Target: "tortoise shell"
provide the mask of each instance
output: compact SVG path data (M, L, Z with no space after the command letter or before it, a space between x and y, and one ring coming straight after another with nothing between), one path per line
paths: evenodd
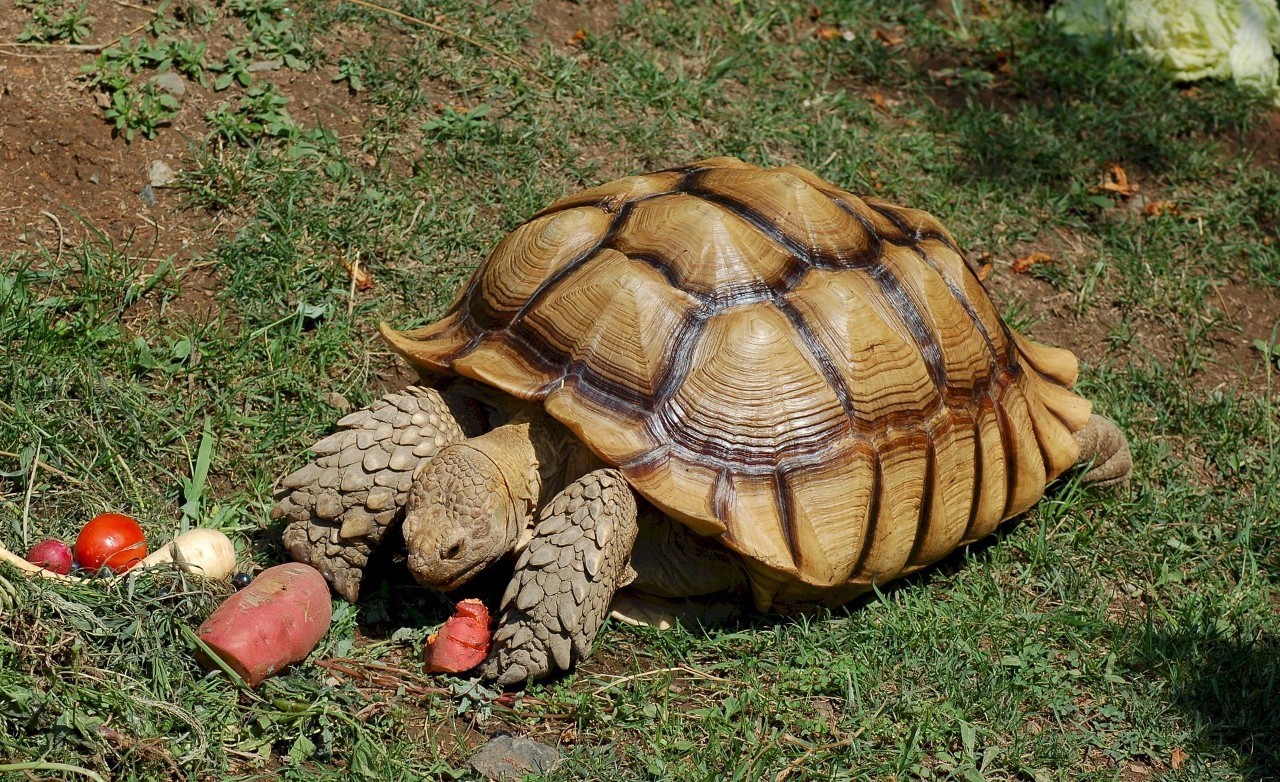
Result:
M838 602L935 561L1035 504L1050 480L1077 461L1080 449L1072 435L1088 421L1091 404L1069 390L1078 368L1072 353L1031 342L1003 323L973 268L945 229L927 213L852 195L795 166L765 170L728 157L617 181L559 200L514 231L487 257L442 320L405 333L382 327L389 344L421 371L463 375L528 400L537 400L660 510L739 553L746 561L760 609L781 601Z

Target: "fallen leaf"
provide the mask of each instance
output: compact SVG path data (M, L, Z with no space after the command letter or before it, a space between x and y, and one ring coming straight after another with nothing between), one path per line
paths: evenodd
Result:
M994 70L998 73L1004 76L1011 76L1013 72L1012 61L1012 55L1011 51L1001 51L996 53L996 62Z
M900 45L904 40L904 35L899 31L891 31L881 28L877 28L874 32L874 37L882 42L885 46L892 47Z
M832 25L824 24L819 24L814 31L814 36L820 40L829 41L839 39L846 41L851 41L855 38L852 32Z
M984 282L990 277L994 270L994 266L991 260L991 252L983 251L978 253L974 256L972 265L976 266L976 274L979 280Z
M1148 217L1153 217L1176 214L1178 210L1173 202L1169 201L1158 200L1147 202L1142 209L1144 215Z
M1116 194L1125 199L1130 198L1140 190L1140 186L1135 183L1130 183L1126 171L1119 165L1109 161L1106 165L1102 184L1097 188L1103 191Z
M869 93L870 99L877 108L884 112L888 113L888 105L884 94L878 90L874 90Z
M1185 763L1188 756L1181 747L1175 747L1172 752L1170 764L1174 770L1179 770Z
M578 28L566 41L566 46L576 47L585 45L587 41L587 35L584 29Z
M1026 273L1033 265L1052 262L1053 258L1049 253L1038 251L1021 257L1014 260L1012 267L1013 272L1019 274Z
M374 284L373 278L371 273L368 269L361 266L358 260L348 260L344 257L343 262L344 266L354 282L356 290L365 291L373 288Z

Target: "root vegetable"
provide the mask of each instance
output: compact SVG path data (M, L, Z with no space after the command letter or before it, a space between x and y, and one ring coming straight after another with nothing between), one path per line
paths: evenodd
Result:
M138 565L143 568L169 562L176 562L184 572L199 574L209 578L222 579L229 577L235 567L236 557L233 544L227 536L218 530L206 528L196 528L182 534L145 558Z
M70 572L73 560L71 548L65 543L56 539L47 539L38 543L31 548L26 557L27 561L44 569L64 576Z
M327 633L332 617L332 607L328 584L318 570L296 561L269 568L258 575L252 583L226 600L198 629L197 636L250 686L255 686L288 665L305 659ZM218 664L202 651L196 656L206 668L213 669Z
M144 568L162 563L177 562L184 571L219 579L229 577L235 566L235 552L232 542L219 530L199 528L188 531L137 563L137 567ZM65 581L78 583L85 580L73 576L56 573L33 564L0 546L0 561L8 562L21 571L36 575L61 579ZM118 579L122 574L112 577Z
M459 673L467 671L483 662L488 653L490 642L490 615L485 605L480 600L469 599L458 602L455 612L444 624L439 631L428 638L424 655L425 668L428 672Z

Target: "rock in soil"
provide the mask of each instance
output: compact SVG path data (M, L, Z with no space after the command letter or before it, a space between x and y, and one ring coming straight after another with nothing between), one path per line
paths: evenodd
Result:
M500 734L490 740L470 760L471 767L488 779L503 782L520 779L525 775L533 773L544 774L551 772L560 763L561 755L558 750L531 740Z
M153 188L169 186L178 178L172 168L164 162L160 160L156 160L152 162L149 173L149 183Z

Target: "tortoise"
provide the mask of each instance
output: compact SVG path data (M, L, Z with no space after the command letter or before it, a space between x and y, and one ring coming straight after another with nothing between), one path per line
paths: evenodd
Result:
M340 595L356 600L369 555L401 524L411 572L421 583L452 591L505 556L516 560L483 676L505 686L569 669L587 655L619 589L670 599L749 593L757 610L786 612L843 603L878 585L925 567L1035 505L1050 481L1078 463L1090 463L1082 479L1104 486L1126 486L1132 465L1124 434L1071 390L1079 368L1074 354L1023 337L1002 321L972 265L945 227L925 212L849 193L796 166L765 169L724 156L621 180L563 198L535 215L496 245L440 321L405 332L381 325L382 336L425 380L338 421L338 431L313 446L318 459L283 480L272 517L287 520L283 538L291 556L320 568Z

